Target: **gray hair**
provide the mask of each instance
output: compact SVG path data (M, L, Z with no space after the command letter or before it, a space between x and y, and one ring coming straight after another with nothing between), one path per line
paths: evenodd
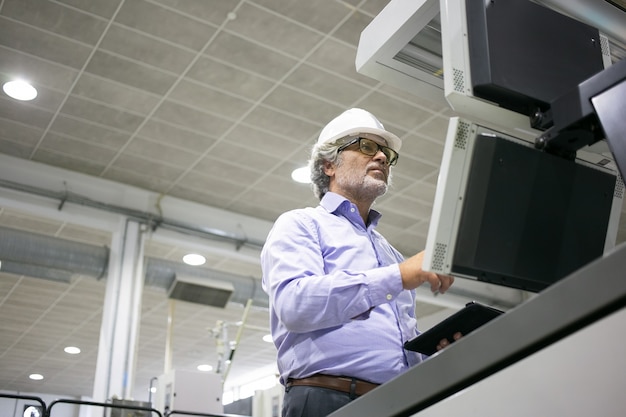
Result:
M338 140L333 143L314 144L311 153L311 157L308 164L313 193L320 201L329 190L330 181L330 177L325 174L324 167L324 163L328 162L338 167L341 163L341 155L336 151L339 147L351 139L349 136ZM389 169L388 186L391 186L392 175Z
M338 141L334 143L326 143L319 145L317 144L313 146L310 159L308 163L313 192L316 197L321 200L325 194L329 191L330 177L328 177L324 171L324 163L327 161L333 164L338 163L340 158L339 154L337 150L343 141Z

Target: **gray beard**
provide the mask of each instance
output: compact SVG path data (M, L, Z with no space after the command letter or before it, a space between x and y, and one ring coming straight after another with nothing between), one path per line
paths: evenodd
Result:
M377 198L385 194L387 191L388 186L384 181L375 179L369 176L364 176L360 182L355 181L353 178L344 178L338 181L340 188L347 191L354 198L361 201L373 201Z

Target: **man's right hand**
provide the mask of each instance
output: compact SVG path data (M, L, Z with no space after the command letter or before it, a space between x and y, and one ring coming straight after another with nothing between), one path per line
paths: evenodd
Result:
M454 282L454 277L446 275L440 275L435 273L423 271L422 268L424 252L422 251L399 264L402 281L404 289L411 290L416 288L424 283L430 284L431 290L434 293L445 293Z

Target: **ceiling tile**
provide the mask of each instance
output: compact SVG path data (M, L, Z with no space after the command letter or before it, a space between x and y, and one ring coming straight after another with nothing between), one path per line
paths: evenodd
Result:
M282 15L322 32L329 32L352 10L341 2L329 2L326 0L310 0L303 2L300 0L284 0L280 2L273 0L253 0L254 3L262 6Z
M230 208L240 213L271 221L275 221L276 218L285 211L294 208L300 207L300 205L296 205L293 201L280 197L274 199L275 195L269 196L265 193L263 199L258 193L252 192L254 198L251 199L249 193L246 197L248 198L237 201L230 205Z
M0 97L0 118L8 119L20 123L40 128L46 128L53 116L51 112L38 108L26 103L7 98Z
M189 65L196 55L196 52L184 49L119 25L112 25L108 30L100 46L101 50L116 54L157 67L166 71L177 74L181 74Z
M329 71L335 72L356 82L362 83L368 86L372 86L378 84L379 82L369 77L360 74L356 72L355 64L356 52L356 46L348 46L344 43L328 37L306 60L306 62Z
M441 92L441 100L437 102L422 97L418 91L412 91L408 89L404 90L387 84L382 84L378 90L380 92L419 107L434 111L435 112L443 112L450 107L449 106L443 96L443 89Z
M274 86L274 82L247 71L243 71L225 63L218 62L203 55L197 60L186 74L187 79L188 78L218 89L228 91L236 95L254 100L261 98L266 93Z
M310 200L313 195L311 187L309 184L303 184L295 182L290 176L282 176L273 174L261 178L255 185L254 189L258 191L270 193L275 193L279 192L289 199L303 204L307 201Z
M360 9L374 17L381 12L384 7L388 4L390 0L367 0L360 5Z
M115 129L131 132L135 131L142 122L144 118L141 116L133 114L82 98L74 96L70 96L61 109L61 113L68 116L85 119L98 124L111 127Z
M55 89L64 92L68 90L74 81L78 73L76 69L68 68L53 62L22 53L0 46L0 73L10 78L22 78L30 81L37 86L46 86L51 89Z
M311 50L322 38L322 34L304 27L265 10L248 3L243 3L237 12L237 18L231 21L227 25L227 29L235 32L254 41L267 46L271 49L282 51L291 56L301 58ZM272 30L262 30L262 28L270 28L271 26Z
M70 240L101 246L106 245L110 245L111 241L111 233L97 229L69 224L64 224L58 235L59 237Z
M239 195L245 189L243 186L224 180L228 177L222 177L206 175L196 171L192 171L185 174L178 183L178 185L172 189L172 193L181 188L200 191L210 196L214 195L226 200L229 201Z
M447 117L436 116L431 118L419 127L418 132L421 135L425 135L434 140L443 146L446 136L448 128L449 120Z
M423 181L419 183L414 182L407 187L402 190L403 194L408 198L414 199L422 202L428 206L432 206L434 199L435 194L436 186L431 183L427 181ZM436 174L435 176L435 182L436 180Z
M433 113L415 106L395 100L391 97L374 91L364 102L361 106L374 114L380 119L382 123L389 122L402 128L407 129L411 129L423 123L433 115Z
M310 156L310 150L302 151L302 159L295 157L291 159L283 160L281 164L271 171L271 174L279 176L285 178L291 178L291 174L294 169L304 166L307 162ZM302 187L309 187L309 185L303 184ZM313 193L311 191L311 197L313 197Z
M285 158L301 149L302 145L294 141L243 125L239 125L224 136L224 141L245 148L252 149L262 154L279 158Z
M203 47L215 32L214 27L151 2L140 0L126 0L115 19L116 22L179 45L198 51ZM214 7L209 7L204 6L206 10Z
M57 2L69 5L75 7L79 9L108 19L112 17L117 9L119 4L125 0L110 0L104 1L82 0L57 0Z
M414 159L409 155L405 155L398 163L395 168L395 173L400 174L412 179L414 181L421 178L426 176L438 170L438 168L428 163Z
M273 132L302 144L308 144L313 136L317 136L321 130L323 126L307 118L300 118L293 115L263 106L257 106L241 121L247 125Z
M175 197L192 201L218 208L227 209L231 203L231 199L221 195L207 193L197 189L188 188L177 184L168 191L168 195ZM232 192L230 184L226 184L222 181L220 185L214 188L218 191L222 185L228 192Z
M269 95L264 99L263 103L268 106L303 117L308 117L314 120L322 120L329 121L346 109L338 105L329 103L304 93L292 89L288 87L278 87Z
M165 193L171 185L171 181L160 178L154 175L140 173L127 169L120 168L119 166L113 166L108 168L102 176L104 178L114 181L126 183L130 185L160 193ZM124 166L133 165L128 163L129 156L123 162ZM142 163L144 167L150 164Z
M66 94L46 87L35 84L34 85L37 90L37 94L36 98L28 102L28 104L39 108L43 110L48 110L52 112L56 112L59 107L65 99ZM3 78L2 82L6 81Z
M95 45L98 41L100 37L107 25L106 20L79 11L50 1L32 0L4 0L2 5L1 14L16 20L89 45Z
M232 119L239 119L252 105L252 103L233 96L199 84L192 81L182 80L174 87L169 96L170 100L177 101L201 110L205 110L214 114L222 115Z
M109 128L104 125L98 125L93 122L91 122L67 115L59 114L54 120L50 127L50 132L56 132L71 137L100 144L100 145L114 149L120 149L127 142L130 137L130 132Z
M180 125L195 131L217 137L223 135L232 124L232 123L220 117L177 103L170 101L164 101L154 113L154 117L163 121L171 123L176 125Z
M210 7L207 7L207 0L154 0L155 2L177 10L192 17L210 22L216 25L220 25L228 18L227 14L235 9L240 2L240 0L212 0L210 3Z
M0 137L27 145L33 146L37 144L43 134L44 129L31 126L21 123L1 118L0 119Z
M191 131L181 126L176 126L157 120L151 119L143 125L137 134L138 136L143 137L166 144L170 144L188 150L202 153L208 150L215 142L215 138L209 136Z
M13 141L14 140L5 139L0 136L0 152L12 156L27 159L29 159L34 149L35 145L33 144L30 145Z
M162 161L157 161L134 155L126 154L122 154L112 164L113 167L132 172L143 173L150 173L150 176L156 179L161 179L165 181L170 181L174 178L176 178L182 174L184 170L182 168L164 164Z
M253 183L259 176L259 171L250 169L240 164L238 160L232 161L221 158L217 158L212 152L210 156L205 157L194 166L194 171L198 172L198 173L224 179L236 179L237 182L243 185L248 185Z
M369 92L367 88L350 80L307 65L302 65L297 68L285 79L284 83L293 87L321 97L329 101L337 103L347 107Z
M334 37L351 45L357 46L359 42L361 32L372 21L372 17L364 14L358 11L357 11L351 15L332 35Z
M226 141L219 141L211 151L211 157L243 167L254 167L254 169L261 172L265 172L275 166L280 162L280 159L275 156L264 154L257 152L255 147L244 147L236 145Z
M394 236L394 240L398 242L396 245L397 249L402 251L403 253L412 254L416 254L424 250L426 245L426 240L425 235L420 234L413 230L409 231L402 231Z
M435 186L437 185L438 175L438 169L437 172L433 172L433 173L421 179L423 181L422 182Z
M253 72L274 80L280 80L297 62L295 59L276 52L271 49L262 46L229 33L224 32L220 32L207 49L205 55L231 64L240 69Z
M140 156L172 165L177 166L183 169L191 165L196 161L198 157L197 153L176 147L142 138L134 137L126 147L124 152L130 155Z
M427 203L424 201L429 201L430 193L430 189L424 189L423 197L419 200L415 200L412 195L408 195L404 192L400 193L394 193L392 189L388 194L390 194L390 204L384 204L381 206L385 206L385 212L389 212L388 217L395 217L397 213L403 214L404 213L415 222L416 220L429 219L432 212L432 203ZM421 187L415 187L416 192L422 192ZM400 211L399 207L402 209L402 213Z
M415 135L410 135L404 138L400 154L402 159L405 154L416 159L430 161L433 163L440 161L443 153L443 144Z
M89 160L98 165L105 166L110 162L116 154L114 150L100 146L96 144L70 138L66 136L54 133L48 132L43 139L38 149L52 151L58 153L62 153L68 156Z
M106 166L98 164L86 159L72 157L65 153L61 153L38 148L32 158L32 160L46 164L72 170L86 174L96 176L100 174Z
M88 72L105 78L109 78L120 83L156 94L163 94L169 90L176 80L176 76L174 75L123 57L113 55L103 51L97 51L92 57L85 69Z
M0 44L10 48L13 48L50 61L65 65L72 68L82 68L91 51L91 47L85 45L75 41L16 22L0 16Z
M419 220L416 216L400 214L400 213L387 210L381 221L383 223L403 229L407 228L414 224ZM409 210L408 213L414 214Z
M103 103L116 108L125 110L142 115L146 115L152 112L161 99L158 96L141 90L129 88L129 86L125 85L87 73L83 73L72 90L74 96L82 97Z
M0 211L0 225L6 227L10 227L14 229L24 230L42 234L56 235L61 226L61 223L55 221L38 217L27 216L20 212L5 208Z

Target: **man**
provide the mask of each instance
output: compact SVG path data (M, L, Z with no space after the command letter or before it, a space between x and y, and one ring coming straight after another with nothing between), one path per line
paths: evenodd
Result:
M270 321L273 339L278 351L278 365L281 383L286 386L283 409L283 417L303 416L318 417L328 415L357 397L398 375L422 360L421 354L404 350L403 343L418 334L415 317L415 288L427 282L433 292L446 292L454 278L426 272L421 269L423 252L405 260L375 229L381 215L371 208L376 199L386 193L391 174L390 169L397 162L401 141L397 136L387 131L374 115L362 109L350 109L333 119L322 131L313 149L309 163L314 192L321 202L318 207L293 210L282 215L276 220L262 251L263 287L270 297Z

